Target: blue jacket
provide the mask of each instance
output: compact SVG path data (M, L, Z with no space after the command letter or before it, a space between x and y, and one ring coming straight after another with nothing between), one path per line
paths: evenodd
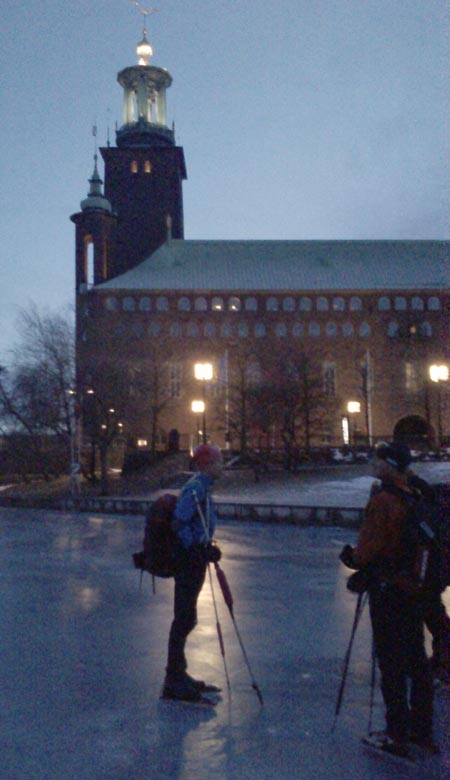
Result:
M183 487L179 496L174 513L173 527L183 547L187 549L194 544L205 544L212 539L216 525L217 519L210 492L213 480L201 472L196 472ZM198 499L209 533L205 535L205 530L197 508L195 495Z

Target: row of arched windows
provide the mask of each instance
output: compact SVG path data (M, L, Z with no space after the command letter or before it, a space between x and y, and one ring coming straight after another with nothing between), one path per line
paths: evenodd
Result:
M341 296L330 298L323 296L313 298L304 295L298 299L290 296L279 298L275 296L270 296L265 299L264 309L269 312L283 311L290 312L332 311L336 312L351 311L361 311L363 307L362 299L356 295L346 299ZM220 296L214 296L209 300L203 296L198 296L192 299L187 296L181 296L177 301L177 309L184 312L193 310L199 312L214 311L240 312L238 311L256 312L259 308L258 300L252 296L242 299L237 296L231 296L227 298ZM167 296L160 296L153 298L146 296L136 299L131 296L126 296L120 300L111 296L105 299L105 308L110 311L117 311L121 308L125 311L136 311L149 312L154 310L162 312L169 310L169 300ZM378 311L385 311L393 310L404 311L411 309L417 311L438 311L441 307L441 302L437 296L431 296L426 300L419 296L414 296L409 300L403 296L397 296L391 299L387 296L381 296L378 300Z
M142 338L146 335L155 338L165 334L173 338L230 338L234 337L245 338L250 337L263 338L268 336L303 338L308 337L315 338L323 335L334 338L339 336L348 337L358 336L365 339L371 335L371 329L369 324L365 322L356 327L350 321L340 325L330 322L324 326L314 321L306 325L300 322L291 325L281 322L269 326L262 322L250 325L246 322L240 322L234 325L228 322L224 323L220 326L210 322L201 326L194 322L183 323L175 322L169 324L167 328L155 320L147 328L141 323L135 323L131 326L119 325L117 330L123 335L130 334L135 338Z

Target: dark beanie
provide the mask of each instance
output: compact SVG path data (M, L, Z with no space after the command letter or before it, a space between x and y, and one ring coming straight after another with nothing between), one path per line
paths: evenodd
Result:
M375 454L377 458L385 461L400 472L405 472L411 462L411 454L409 449L406 445L399 443L394 443L390 444L386 443L381 443L376 446Z

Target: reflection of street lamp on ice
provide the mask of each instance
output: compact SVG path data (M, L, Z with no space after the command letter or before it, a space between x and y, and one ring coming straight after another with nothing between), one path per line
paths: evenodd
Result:
M191 404L191 408L192 412L196 415L202 414L202 432L205 428L205 405L204 401L200 400L194 400ZM196 428L197 446L199 443L199 437L200 433L199 426L198 422L196 422Z
M437 448L439 453L443 440L442 419L441 396L441 382L447 382L449 378L449 369L447 365L442 364L440 365L432 365L429 369L429 375L432 382L436 383L437 387L437 416L438 438Z
M360 402L354 401L349 401L347 405L347 410L350 416L350 444L355 444L355 425L351 423L352 415L360 413L361 407Z
M211 363L196 363L194 367L194 374L196 379L202 382L202 399L204 408L202 412L203 416L202 433L203 443L207 442L206 424L205 403L205 383L213 378L213 367Z

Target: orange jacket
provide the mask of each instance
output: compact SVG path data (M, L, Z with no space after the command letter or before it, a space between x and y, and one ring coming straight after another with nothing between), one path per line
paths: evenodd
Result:
M371 563L377 563L386 564L395 570L396 566L400 561L404 552L402 540L404 533L407 512L401 496L382 490L371 497L365 511L364 519L360 529L358 541L353 553L354 562L359 568ZM402 490L406 495L412 495L412 491L405 486Z

